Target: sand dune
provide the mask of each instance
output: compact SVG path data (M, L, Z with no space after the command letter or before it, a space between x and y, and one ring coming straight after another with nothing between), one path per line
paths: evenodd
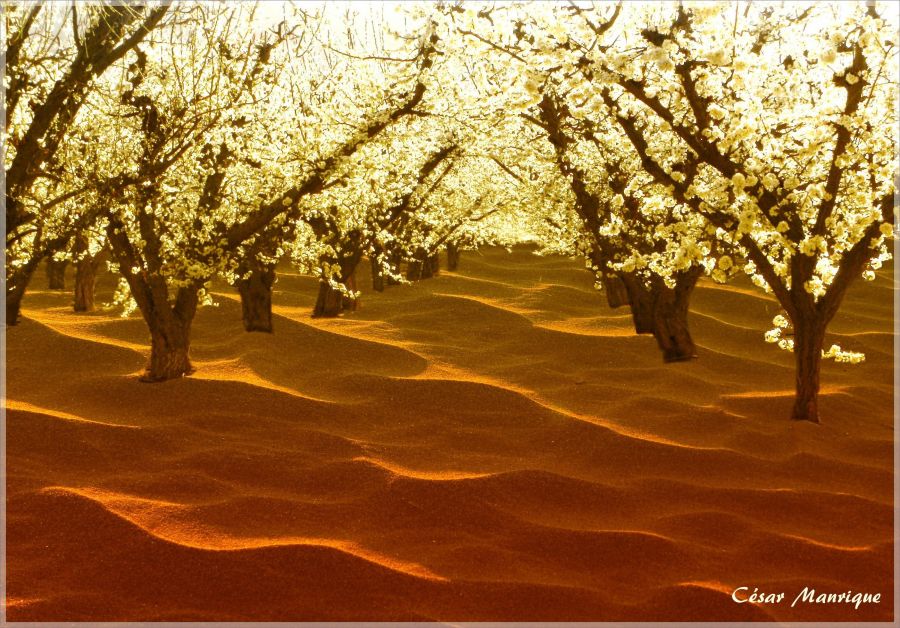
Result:
M137 383L149 341L141 318L69 312L70 294L35 288L24 300L24 321L8 333L7 451L8 455L8 618L13 621L318 620L644 620L886 621L893 618L893 276L881 270L875 282L854 285L828 340L868 354L865 364L824 366L821 426L789 422L793 373L791 355L761 341L778 305L746 283L721 286L702 281L693 300L691 323L700 358L692 363L663 365L653 338L633 335L628 311L609 309L577 262L518 250L464 254L460 272L374 294L366 290L360 311L335 320L310 319L317 281L284 269L275 290L275 335L243 333L239 303L226 285L216 288L217 306L199 310L192 335L195 376L154 386ZM881 592L880 605L789 605L804 586L826 591ZM781 605L735 604L730 593L740 585L788 596ZM104 275L98 297L109 300L114 280Z

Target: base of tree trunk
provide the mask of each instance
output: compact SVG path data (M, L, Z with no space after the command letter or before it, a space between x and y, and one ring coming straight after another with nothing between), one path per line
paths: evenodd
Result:
M663 358L664 362L668 363L688 361L697 358L696 348L692 340L688 334L684 336L670 335L664 335L669 332L664 331L654 335L663 353Z
M797 421L805 421L815 423L820 423L817 400L802 402L796 399L792 412L791 419Z
M47 272L49 289L56 290L63 290L66 288L65 281L65 271L68 264L68 260L55 260L51 258L48 259L46 268Z
M454 243L449 243L446 245L447 261L447 270L453 272L457 271L461 255L461 252L458 246Z
M435 253L428 257L427 264L429 268L431 278L440 274L440 260L439 253L435 251Z
M237 288L241 297L243 326L247 332L254 332L273 333L272 302L272 291L276 276L275 265L257 267L250 271L248 278L238 280Z
M696 348L689 332L687 320L687 308L680 308L673 290L664 287L658 296L655 310L654 327L653 334L663 354L663 360L668 363L691 360L697 357Z
M679 273L676 277L676 284L674 288L667 287L660 279L653 287L654 335L663 353L663 358L666 363L691 360L697 357L696 349L688 327L689 298L701 273L700 268L693 268L686 272Z
M408 281L417 281L423 278L423 265L421 261L413 260L408 262L407 266L407 270L406 277Z
M86 256L80 260L76 264L74 296L74 312L90 312L94 311L96 272L99 265L99 259Z
M621 275L621 283L631 308L635 330L639 334L652 334L657 341L665 362L675 362L686 361L697 357L696 349L689 331L687 319L690 296L701 272L698 268L693 268L688 271L678 274L674 288L670 288L660 278L656 278L649 286L632 275ZM611 281L612 289L607 293L611 304L620 302L623 291Z
M358 300L346 295L339 289L332 287L330 283L324 281L320 281L317 299L312 316L316 318L323 317L336 317L345 311L355 311L358 306ZM356 257L355 259L341 261L342 274L340 282L350 293L355 293L357 285L355 271L360 258Z
M820 329L813 325L799 321L792 321L794 326L794 352L796 364L796 394L791 419L819 423L818 395L820 386L821 353L824 342L824 327Z
M391 275L394 273L399 273L400 266L402 259L402 255L395 250L391 249L386 250L380 247L376 247L370 259L372 278L373 290L379 292L383 292L386 286L398 285L401 283ZM386 273L382 264L385 258L388 263L391 273Z
M6 297L6 326L12 326L18 324L20 317L21 303L33 275L38 268L42 258L41 254L35 256L27 260L25 264L16 269L11 276L7 274Z
M343 310L343 295L340 290L333 287L327 282L322 281L319 285L319 292L312 316L315 318L322 317L338 317Z
M418 249L414 258L408 262L407 269L407 281L417 281L425 279L429 279L439 273L439 258L438 254L433 254L429 255L423 248Z
M189 347L188 330L168 330L164 332L152 332L152 340L150 361L144 374L140 377L140 381L147 383L155 383L183 377L189 375L194 372L189 356Z
M24 294L24 289L20 290L14 289L6 293L6 326L12 326L17 325L20 319L21 301Z
M179 361L147 368L143 374L139 377L139 381L143 383L159 383L188 376L195 372L189 360L185 364Z
M106 254L106 247L94 255L90 255L90 246L89 237L86 232L82 231L75 235L73 252L75 257L74 296L73 308L75 312L94 312L96 273Z
M639 334L653 334L655 328L654 305L654 296L650 288L645 287L637 277L626 276L622 278L625 285L631 310L635 332Z

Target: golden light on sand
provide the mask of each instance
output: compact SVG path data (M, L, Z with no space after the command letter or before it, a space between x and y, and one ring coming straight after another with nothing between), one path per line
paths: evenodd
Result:
M468 258L462 273L372 297L354 318L312 322L306 315L313 279L286 273L279 284L278 336L252 335L228 342L227 322L240 315L240 302L225 298L200 312L195 350L203 372L167 387L167 398L154 401L155 387L137 385L132 376L139 325L112 326L104 316L89 316L70 324L53 310L66 295L44 291L25 302L28 319L9 340L10 359L21 365L10 372L9 420L11 589L8 613L47 616L71 592L112 590L122 600L164 598L184 618L203 609L230 607L207 580L184 582L166 594L114 584L103 574L138 569L142 581L193 573L194 565L208 565L244 587L256 580L296 601L289 579L304 590L310 614L330 616L317 602L352 594L369 617L395 618L409 611L448 613L464 590L476 591L480 602L462 614L480 618L487 602L510 618L527 606L529 616L580 618L586 594L616 607L621 616L647 616L647 597L659 596L660 617L676 609L666 590L705 606L729 603L731 592L773 563L795 581L847 580L847 585L877 587L890 563L891 487L890 456L890 334L867 335L870 372L833 367L823 398L831 419L810 439L798 425L766 419L773 405L791 403L782 386L786 367L781 352L760 353L756 333L734 339L734 323L764 317L769 301L756 298L734 309L727 288L702 284L697 309L696 332L704 354L690 369L674 370L650 356L614 350L621 342L648 344L653 340L626 334L629 321L604 316L595 326L620 325L621 334L594 333L589 325L598 307L590 283L569 260L496 250ZM75 393L59 397L44 368L61 344L107 361L111 373L66 384ZM81 571L77 579L58 569L44 588L26 575L63 536L68 558L89 566L113 546L102 571ZM556 290L531 290L541 274L585 295L562 332L540 324L560 306ZM891 320L849 316L838 321L843 334L890 330ZM476 285L504 285L504 299L461 298ZM877 281L850 294L851 308L864 306L880 288ZM287 605L259 597L280 618L292 617ZM736 381L732 365L751 354L754 359ZM354 361L326 357L336 341ZM863 424L856 410L863 390L870 406ZM384 583L376 592L361 584L372 572ZM705 350L730 338L727 352ZM506 303L528 302L527 312L505 307ZM240 608L252 612L253 600L241 599Z
M900 131L900 23L894 2L483 2L275 2L3 0L5 277L3 354L5 617L15 623L253 622L685 622L889 622L895 616L895 250Z

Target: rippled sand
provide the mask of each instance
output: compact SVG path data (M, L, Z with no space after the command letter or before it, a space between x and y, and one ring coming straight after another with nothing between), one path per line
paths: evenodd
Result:
M47 291L40 273L24 304L24 321L7 336L8 619L14 621L239 620L891 620L893 616L892 277L885 273L852 289L828 339L868 355L864 365L824 365L821 425L791 423L792 357L761 340L778 306L750 286L701 284L693 298L691 323L700 356L694 363L664 365L652 337L633 335L627 310L610 310L577 261L537 257L522 249L464 254L459 272L377 294L366 291L360 311L337 320L311 320L316 281L285 268L276 287L275 335L243 333L237 297L220 285L216 306L200 309L193 330L194 377L150 386L135 379L145 363L149 337L142 319L70 312L71 294ZM823 591L881 592L882 604L863 607L789 604L805 585ZM787 594L781 605L734 604L730 592L740 586ZM99 300L110 298L114 279L103 277Z

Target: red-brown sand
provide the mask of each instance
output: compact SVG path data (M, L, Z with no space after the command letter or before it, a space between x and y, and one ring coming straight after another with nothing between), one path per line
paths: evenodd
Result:
M634 336L627 310L611 310L577 261L537 257L521 249L464 254L460 271L377 294L366 290L360 311L334 321L309 318L317 282L285 268L275 289L275 335L242 332L239 303L226 285L215 293L219 306L200 309L192 333L196 375L160 385L136 381L147 357L148 331L138 315L124 320L111 313L73 314L70 294L44 290L40 274L24 303L24 321L8 332L7 467L8 619L17 621L230 620L891 620L893 616L892 275L853 286L828 339L868 355L864 365L825 364L820 425L791 422L793 358L761 339L778 306L751 286L702 283L693 297L691 321L700 359L665 366L651 336ZM878 592L881 604L790 604L805 586L826 592ZM735 604L731 592L741 586L787 597L780 605ZM99 300L110 299L113 278L101 281Z

